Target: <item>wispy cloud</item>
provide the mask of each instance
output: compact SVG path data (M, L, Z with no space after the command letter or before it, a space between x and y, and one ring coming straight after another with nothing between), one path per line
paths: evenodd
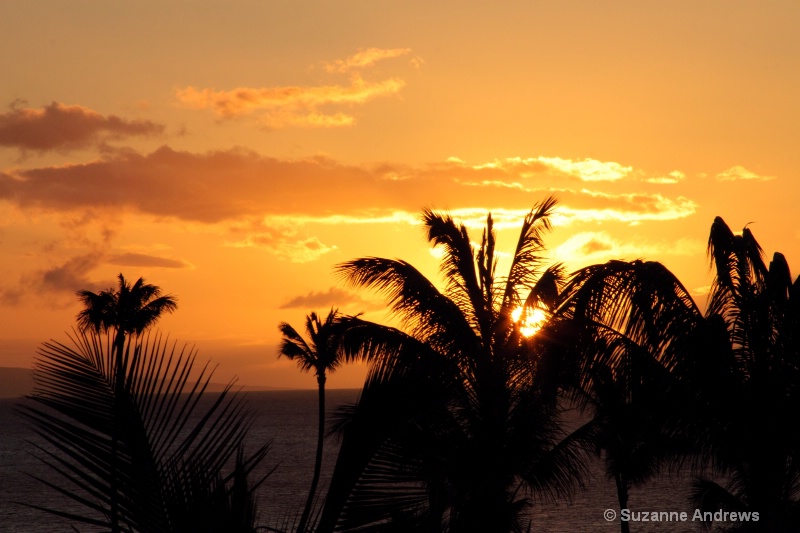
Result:
M356 121L352 115L342 112L327 113L320 110L323 106L350 106L363 103L382 96L397 94L403 87L405 82L397 77L377 82L366 81L358 75L353 75L349 85L331 85L306 87L292 86L265 88L254 88L242 87L225 91L188 87L176 90L177 97L186 106L197 109L210 109L220 117L231 118L253 113L260 112L260 123L269 128L300 127L338 127L351 125Z
M295 296L278 307L281 309L289 309L294 308L311 310L325 308L357 308L357 312L364 310L372 310L385 307L382 304L365 300L358 295L354 293L334 287L330 287L327 291L311 291L304 295Z
M191 268L190 264L186 262L147 254L127 252L119 253L108 253L102 248L109 243L94 243L90 252L68 256L63 256L53 265L27 272L12 286L0 286L0 304L9 305L16 305L29 296L44 298L56 305L67 305L73 302L76 291L85 289L95 291L103 290L115 286L114 280L99 281L93 279L92 272L107 264L124 267L155 268Z
M77 291L83 289L99 289L99 285L88 278L87 274L101 263L99 256L95 253L90 253L71 258L62 264L45 270L40 272L38 277L41 282L41 288L49 292L62 293L66 292L73 294Z
M539 157L538 160L542 163L565 174L576 177L584 181L615 181L620 180L630 175L633 169L631 166L624 166L615 162L605 162L587 158L581 161L576 161L554 157Z
M655 176L647 178L643 180L649 183L662 184L675 184L684 181L686 177L685 173L675 170L664 176Z
M108 256L105 261L109 264L124 266L148 267L182 269L192 266L184 261L146 254L141 253L125 252L127 253L113 254Z
M327 245L314 236L298 237L298 228L303 226L297 221L285 217L274 221L266 219L259 221L252 221L244 226L235 227L231 228L234 233L245 233L243 237L238 240L226 242L226 246L236 248L263 248L268 250L278 257L297 263L305 263L317 260L324 255L337 249L336 245Z
M369 67L382 60L399 57L411 53L411 48L379 49L381 48L366 48L345 59L340 59L330 63L325 63L325 69L329 72L346 72L353 69L357 69Z
M325 70L332 75L348 73L349 83L335 83L309 86L297 85L270 87L242 87L226 90L189 86L175 89L175 93L179 101L188 108L210 110L220 117L228 119L256 114L261 125L271 130L290 127L320 128L344 127L353 125L357 119L349 111L341 109L364 104L374 99L399 93L405 85L405 81L397 77L392 77L378 81L368 81L358 71L374 66L377 62L406 55L412 51L408 48L381 49L377 48L366 48L349 57L324 64Z
M277 256L295 263L305 263L317 260L324 255L337 249L335 245L330 246L323 243L316 237L308 237L302 240L280 239L275 239L264 235L254 234L248 236L243 240L225 244L228 246L238 248L261 247L267 249Z
M75 299L76 291L85 289L94 291L98 291L113 286L113 282L102 283L91 279L90 273L102 263L102 253L94 250L62 259L56 264L43 268L35 269L25 273L12 285L0 285L0 305L17 305L31 298L46 298L48 305L59 307L72 304Z
M9 111L0 114L0 146L4 146L40 152L53 151L65 151L90 147L108 141L133 136L151 136L163 133L164 126L150 121L142 120L128 120L112 115L105 116L93 110L77 105L67 105L56 102L39 109L22 107L18 101L9 105Z
M682 196L670 198L658 193L608 193L583 189L580 195L585 199L580 206L563 206L559 211L559 216L566 217L563 223L612 221L630 223L637 223L647 221L665 221L683 218L693 215L697 210L697 203L690 199Z
M716 179L722 181L734 181L738 180L761 181L768 181L776 179L775 176L761 176L741 166L735 166L716 175Z
M608 181L616 181L632 175L633 167L622 165L616 162L602 161L588 158L578 161L556 157L541 157L527 158L516 157L500 159L472 166L475 170L494 169L509 172L519 173L524 178L536 173L557 173L573 177L587 182ZM459 158L450 158L450 162L464 164Z
M553 256L561 260L578 265L604 262L611 259L630 260L652 257L675 256L687 256L695 254L704 248L704 242L687 239L680 239L676 241L664 242L644 242L633 239L627 239L623 242L616 238L606 231L590 231L577 233L554 249Z

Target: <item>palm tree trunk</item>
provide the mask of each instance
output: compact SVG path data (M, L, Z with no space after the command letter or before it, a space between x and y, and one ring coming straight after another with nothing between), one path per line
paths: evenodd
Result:
M624 509L628 508L628 481L625 475L621 473L616 473L614 477L615 479L619 504L620 512ZM621 533L630 533L629 522L620 518Z
M323 454L325 419L325 389L326 375L323 373L317 376L319 396L318 399L318 433L314 472L306 503L297 529L298 533L305 533L313 504L315 494L320 477Z
M110 497L110 520L112 533L120 533L119 518L118 482L119 460L119 434L120 428L116 426L120 420L125 420L118 414L122 407L121 403L124 389L125 371L123 360L123 355L125 340L124 329L118 328L115 338L114 345L115 358L114 389L115 412L112 427L111 446Z

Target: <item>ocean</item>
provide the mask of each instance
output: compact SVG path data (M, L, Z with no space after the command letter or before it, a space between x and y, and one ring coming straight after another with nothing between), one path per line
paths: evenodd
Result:
M262 524L277 527L299 514L304 504L312 474L316 435L317 392L312 390L247 392L248 401L255 411L256 419L247 441L254 446L270 440L272 444L263 466L267 470L276 468L259 490L259 508ZM71 530L69 522L14 502L65 509L76 508L70 500L50 489L31 476L53 479L51 471L33 455L35 435L23 425L13 411L14 400L0 398L0 533L50 533ZM598 461L592 465L592 475L585 481L586 489L577 491L571 501L534 505L532 513L533 532L600 533L621 531L618 520L607 521L604 513L608 510L619 512L613 480L605 478L602 464ZM630 522L632 533L664 532L705 532L700 522L691 520L694 509L685 501L691 477L683 474L663 475L644 486L632 488L629 504L634 511L687 513L688 519L654 522ZM326 398L330 409L357 400L358 390L330 390ZM337 454L337 442L328 440L321 487L326 487ZM90 527L80 526L80 532L92 531Z

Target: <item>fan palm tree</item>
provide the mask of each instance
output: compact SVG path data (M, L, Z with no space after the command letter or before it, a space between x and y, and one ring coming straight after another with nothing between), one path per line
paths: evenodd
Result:
M489 214L480 246L473 247L466 228L447 215L430 210L423 211L429 242L444 249L442 268L447 285L443 292L406 261L369 257L341 264L337 270L354 286L372 288L384 293L401 324L400 329L352 318L341 338L345 350L370 360L370 370L358 403L341 413L336 425L343 439L318 531L346 530L427 531L523 531L531 496L544 497L567 493L581 468L577 439L563 440L556 421L555 391L547 387L536 339L523 336L521 323L513 318L517 308L552 307L556 302L561 266L544 267L543 242L556 201L549 197L525 217L507 277L498 276L493 221Z
M339 315L337 310L331 309L326 318L322 321L314 311L306 317L305 329L309 340L305 340L290 324L283 322L278 326L283 337L280 345L279 354L295 361L303 372L314 370L318 386L318 433L313 476L306 503L296 531L302 533L306 531L321 472L323 453L326 408L325 403L325 386L328 374L336 370L344 359L343 353L339 346L340 337L338 333Z
M785 258L777 252L767 267L760 247L747 227L736 236L719 216L713 222L707 248L716 275L704 314L676 278L659 263L615 261L578 270L564 289L559 315L567 318L583 353L580 366L586 390L609 370L629 393L648 388L661 391L665 398L650 405L663 407L654 418L663 444L670 438L681 455L689 444L698 463L712 466L716 474L729 477L727 487L700 477L695 486L695 499L700 507L716 510L723 506L732 510L760 512L759 531L794 531L800 523L798 499L800 492L800 429L790 420L800 409L800 351L797 344L800 325L800 279L793 282ZM735 527L744 531L753 524L743 523Z
M115 340L91 330L76 333L68 344L48 342L41 346L35 368L35 391L20 412L46 444L38 447L41 460L60 476L61 483L40 478L43 483L83 506L85 512L36 507L84 525L104 528L113 532L256 532L254 493L264 478L253 483L248 479L267 453L267 445L260 446L252 453L244 453L244 441L252 418L241 396L227 388L214 399L203 396L213 373L205 365L195 382L191 380L196 355L194 351L171 344L158 335L136 345L124 367L118 373Z

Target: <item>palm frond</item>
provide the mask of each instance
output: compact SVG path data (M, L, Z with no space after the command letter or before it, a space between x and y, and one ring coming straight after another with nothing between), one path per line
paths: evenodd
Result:
M636 261L631 262L611 261L603 265L596 265L582 269L573 274L564 289L559 314L592 325L594 330L602 335L624 336L630 344L645 347L651 355L669 368L679 354L675 349L675 343L681 339L698 324L702 317L696 304L690 294L671 272L659 263Z
M536 206L525 216L510 268L502 304L503 311L507 312L520 305L519 293L532 289L544 259L540 255L545 248L544 239L544 234L552 229L550 220L557 202L554 196L550 196Z
M452 398L447 380L447 374L437 370L437 361L446 366L448 362L417 341L399 346L402 353L398 358L387 358L387 362L371 371L356 404L342 408L334 416L331 430L341 437L342 443L320 522L320 531L324 531L344 519L353 528L384 520L395 512L407 513L416 509L424 492L424 476L413 467L419 459L417 454L426 449L432 453L431 442L424 446L415 440L429 435L418 424L432 421L431 413L444 412ZM404 442L404 446L387 444L393 441ZM390 364L399 360L403 364Z
M411 265L403 261L369 257L346 262L337 266L337 272L346 278L353 286L371 288L386 296L392 309L399 317L411 335L421 339L428 339L446 349L457 343L473 342L477 330L473 330L459 307L452 299L438 291L430 281Z
M288 323L282 322L278 327L282 337L279 349L279 355L288 357L291 360L296 361L301 370L306 372L314 367L314 350L308 344L304 338Z
M203 370L195 382L191 378L195 355L194 350L179 349L157 334L132 347L129 339L127 352L132 352L121 372L114 366L118 363L110 335L103 339L94 332L77 332L70 336L71 345L55 342L46 343L40 348L35 370L36 389L30 398L34 403L21 406L21 415L48 445L41 450L43 460L60 475L63 484L47 483L87 507L87 514L70 516L75 521L96 525L100 521L113 529L120 527L137 531L184 531L176 515L187 506L199 508L206 504L197 491L178 495L175 491L176 476L186 475L188 467L195 482L212 486L242 446L251 418L239 395L227 389L215 398L203 398L212 373ZM242 459L247 468L253 467L263 459L267 446ZM116 381L120 375L125 379L121 385Z
M457 224L451 216L426 209L423 213L423 220L428 231L428 241L435 246L443 246L444 254L441 261L441 271L447 283L446 292L450 299L459 304L461 312L477 331L486 332L490 323L491 302L485 301L476 269L475 256L466 227L462 224ZM493 242L490 230L486 238Z

